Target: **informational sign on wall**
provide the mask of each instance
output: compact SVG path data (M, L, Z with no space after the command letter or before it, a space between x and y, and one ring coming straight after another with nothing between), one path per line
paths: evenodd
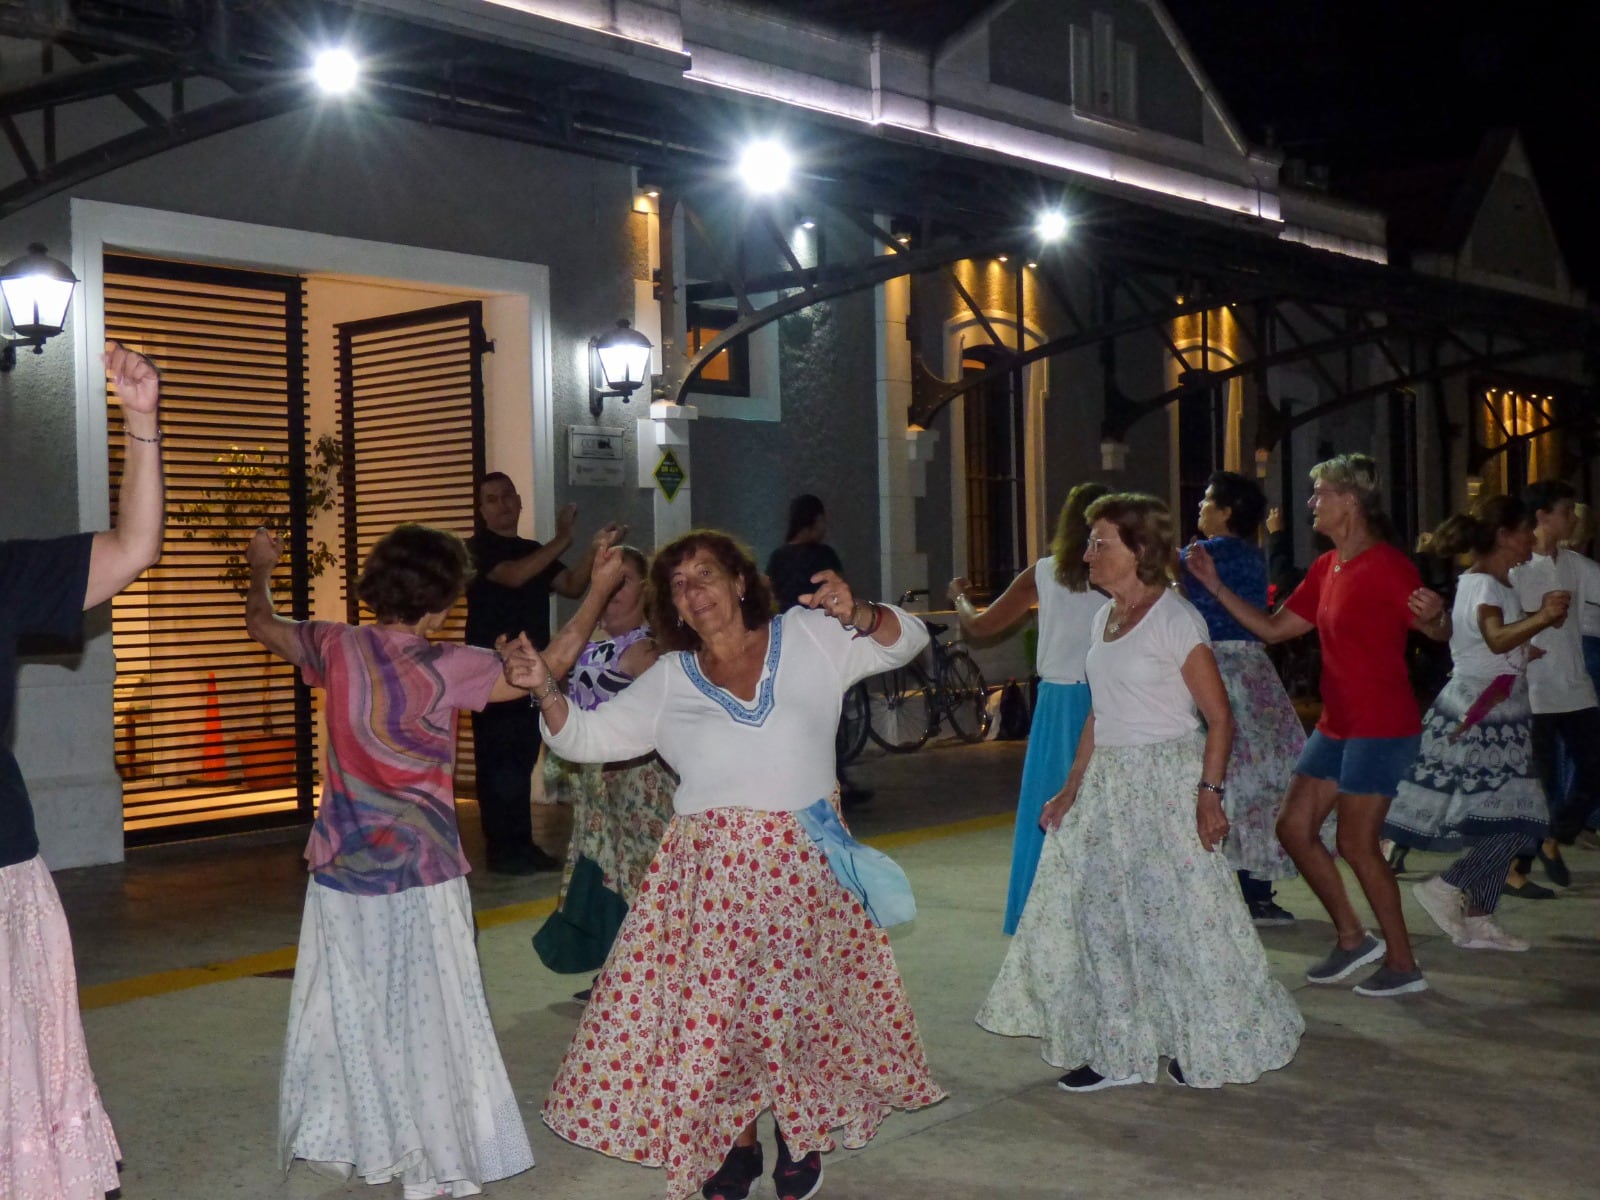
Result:
M624 449L624 431L621 427L573 426L569 428L569 486L623 487L626 481L623 457Z
M661 459L654 473L657 485L667 500L672 501L688 476L671 448L665 448L662 453Z

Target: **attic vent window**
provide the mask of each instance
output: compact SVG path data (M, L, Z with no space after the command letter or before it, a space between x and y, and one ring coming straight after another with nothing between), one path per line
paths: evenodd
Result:
M1131 123L1138 122L1137 53L1133 43L1116 39L1113 19L1106 13L1094 12L1089 29L1075 24L1070 27L1071 90L1073 107L1079 111Z

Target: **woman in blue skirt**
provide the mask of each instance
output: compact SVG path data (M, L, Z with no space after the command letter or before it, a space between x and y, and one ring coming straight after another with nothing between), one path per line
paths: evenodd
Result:
M995 637L1014 627L1037 604L1038 643L1035 670L1040 679L1022 777L1004 924L1005 933L1014 934L1033 881L1043 841L1039 820L1044 804L1062 788L1072 763L1081 731L1091 707L1085 667L1094 617L1107 599L1089 586L1087 565L1083 561L1088 529L1084 514L1109 489L1095 482L1074 486L1060 512L1050 554L1020 573L994 603L980 613L964 595L970 586L965 576L954 579L948 588L965 636L979 639Z

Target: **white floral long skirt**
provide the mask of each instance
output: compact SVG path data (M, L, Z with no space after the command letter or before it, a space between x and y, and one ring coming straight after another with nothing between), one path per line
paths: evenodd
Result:
M1275 827L1296 765L1306 741L1303 726L1263 645L1252 641L1222 641L1211 644L1234 717L1235 735L1229 757L1224 805L1231 828L1222 848L1231 866L1263 881L1295 878L1297 870L1278 839Z
M1106 1077L1157 1081L1160 1057L1177 1058L1191 1087L1250 1082L1294 1058L1304 1021L1287 990L1274 979L1226 858L1201 846L1196 828L1196 784L1201 775L1203 741L1192 737L1152 745L1095 748L1076 802L1058 829L1046 837L1032 892L1006 959L977 1020L995 1034L1040 1037L1045 1061L1068 1070L1087 1065Z
M375 1184L400 1178L406 1197L477 1195L485 1182L508 1177L534 1166L530 1143L490 1022L476 950L467 881L461 878L387 895L359 896L309 883L293 988L280 1095L279 1158L284 1169L300 1158L322 1172Z

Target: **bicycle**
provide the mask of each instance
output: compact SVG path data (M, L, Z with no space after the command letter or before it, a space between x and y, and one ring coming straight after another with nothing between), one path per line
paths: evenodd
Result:
M929 647L931 675L918 661L865 680L868 703L868 733L873 741L890 752L907 753L920 749L948 721L956 736L972 744L986 737L992 720L987 705L987 683L966 648L939 640L951 627L943 623L924 620L931 636ZM928 595L927 589L910 589L900 597L900 605L907 605L920 595Z
M839 724L836 734L836 759L841 766L849 764L859 755L869 739L870 721L870 701L866 683L862 681L853 685L844 693Z

